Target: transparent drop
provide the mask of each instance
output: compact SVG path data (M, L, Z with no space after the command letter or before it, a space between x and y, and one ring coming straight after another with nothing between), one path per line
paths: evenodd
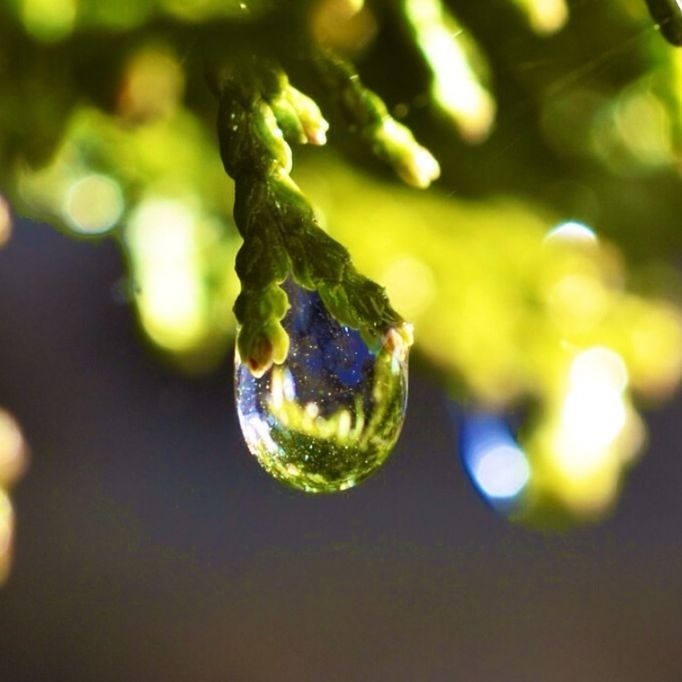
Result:
M290 350L285 363L274 366L260 378L255 377L236 355L235 366L236 405L242 431L249 449L268 472L283 483L307 492L334 492L352 487L374 472L386 459L399 435L404 418L407 396L407 343L397 331L391 330L377 348L369 348L358 332L340 324L328 313L318 294L288 282L285 286L291 306L282 323L290 337Z

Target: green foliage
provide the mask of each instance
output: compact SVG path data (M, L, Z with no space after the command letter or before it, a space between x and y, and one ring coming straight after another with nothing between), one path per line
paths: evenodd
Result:
M440 171L438 164L429 151L417 143L408 128L398 122L390 115L384 102L373 92L367 89L349 64L331 55L318 55L316 61L327 88L334 98L347 123L356 134L369 145L375 155L393 167L396 172L407 184L420 188L425 188L438 178Z
M13 0L0 5L0 189L20 214L47 221L79 237L113 236L127 255L133 296L142 325L153 344L188 371L208 370L221 360L236 330L229 309L242 283L234 312L240 324L239 351L257 374L286 357L288 340L280 324L288 303L279 285L288 277L319 291L333 316L374 340L402 321L377 283L385 284L397 311L416 323L419 353L454 397L495 410L531 403L536 409L522 440L533 462L532 498L540 509L550 499L577 513L597 514L614 499L622 471L644 438L635 402L670 396L682 372L679 281L664 260L681 246L678 216L682 123L682 56L660 37L679 42L680 11L672 0L650 0L653 22L643 1L567 3L562 0L511 0L484 11L462 0L352 0L230 1ZM574 366L596 347L615 353L627 369L627 387L614 398L625 425L586 469L572 469L562 440ZM598 228L599 238L592 245L544 238L553 226L570 219ZM439 175L439 187L425 194L396 186L390 167L408 184L423 188ZM333 152L298 148L294 167L291 145L322 146L328 133Z

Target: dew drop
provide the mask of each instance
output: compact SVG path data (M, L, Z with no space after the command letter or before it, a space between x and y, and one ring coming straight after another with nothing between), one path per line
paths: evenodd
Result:
M285 286L291 306L282 323L290 337L290 350L285 363L274 366L260 378L254 377L236 354L235 363L236 404L242 431L249 450L273 477L293 487L311 493L340 491L354 486L372 473L385 461L398 437L403 423L407 397L407 344L396 330L390 331L376 349L368 347L358 332L340 324L328 313L318 294L288 282Z

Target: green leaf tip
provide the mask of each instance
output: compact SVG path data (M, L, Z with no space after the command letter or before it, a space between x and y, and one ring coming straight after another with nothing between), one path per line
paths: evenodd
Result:
M269 102L280 128L284 134L286 139L298 144L311 144L319 146L326 144L326 136L329 126L315 101L292 86L285 74L280 74L280 87L275 97Z
M279 286L272 285L263 290L243 289L235 304L235 312L238 318L241 314L246 321L239 330L237 341L237 352L255 376L262 376L273 363L281 363L287 358L289 347L289 337L280 322L289 306L286 294Z
M321 53L316 56L317 66L328 90L335 99L350 128L369 143L374 155L392 167L402 180L413 187L426 188L440 176L440 166L429 150L418 143L409 129L391 116L384 102L377 94L365 87L352 66L338 57L327 53Z

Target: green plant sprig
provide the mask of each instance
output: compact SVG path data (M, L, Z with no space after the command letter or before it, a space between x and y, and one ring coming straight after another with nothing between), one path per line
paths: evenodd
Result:
M281 323L288 308L288 299L281 285L290 276L301 286L318 292L330 313L341 323L358 330L368 344L377 345L392 328L400 329L408 341L410 336L404 321L391 306L383 288L357 272L346 249L322 230L310 204L291 177L292 152L287 140L301 143L324 144L328 126L316 104L290 84L285 74L275 67L262 65L247 75L226 75L217 87L219 99L218 128L222 160L227 172L235 181L234 219L245 242L237 255L236 268L242 288L233 308L240 326L237 341L238 352L255 376L261 376L275 363L282 363L288 354L289 338Z

